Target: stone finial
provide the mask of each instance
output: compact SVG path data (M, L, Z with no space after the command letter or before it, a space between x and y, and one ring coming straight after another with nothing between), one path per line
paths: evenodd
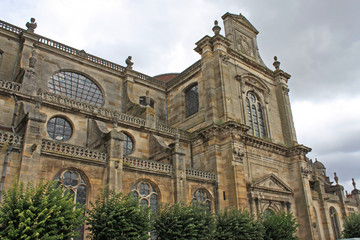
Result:
M355 190L356 188L356 184L354 178L352 178L352 184L354 188Z
M337 186L338 184L338 178L336 174L336 172L334 172L334 179L336 183Z
M33 33L37 26L37 23L35 23L35 18L31 18L30 20L31 21L26 23L27 31Z
M218 26L218 22L216 19L214 22L214 27L212 28L212 32L213 31L215 35L219 35L221 28L222 27Z
M132 59L132 57L131 56L127 56L129 57L125 60L126 66L127 64L126 68L128 69L132 69L133 64L135 64L131 61Z
M276 70L278 70L280 66L280 62L278 60L277 56L274 56L274 63L273 64Z

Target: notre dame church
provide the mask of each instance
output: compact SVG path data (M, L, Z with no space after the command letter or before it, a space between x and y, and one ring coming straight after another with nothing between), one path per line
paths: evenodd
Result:
M195 50L199 55L199 60L178 74L164 74L151 77L135 70L130 56L125 60L126 66L122 66L39 35L34 32L37 26L34 18L26 24L26 30L0 20L0 146L2 150L0 154L1 191L7 190L16 177L23 182L39 182L41 178L60 181L64 188L73 193L75 201L89 205L106 188L138 196L142 204L146 204L156 210L158 203L167 203L199 201L215 212L228 207L246 208L257 215L266 211L278 211L284 209L293 213L300 225L298 234L301 239L338 239L346 216L352 212L360 210L360 191L353 182L354 190L345 196L336 176L331 182L322 162L309 160L306 155L311 149L297 142L289 99L288 82L291 76L280 68L280 63L275 56L274 68L270 69L263 63L258 50L256 37L259 31L242 15L226 13L222 18L224 22L224 31L215 23L212 36L205 36L197 42ZM87 238L85 233L80 239Z

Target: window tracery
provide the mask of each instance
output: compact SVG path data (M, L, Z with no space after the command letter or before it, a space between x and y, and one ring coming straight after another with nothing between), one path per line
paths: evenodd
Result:
M208 193L205 189L199 189L195 191L193 195L193 199L192 202L197 202L204 206L210 211L211 211L211 201L210 197Z
M262 138L266 137L265 125L264 116L263 112L262 105L258 98L254 93L250 92L248 92L246 99L246 105L247 109L248 121L250 129L250 133L258 137Z
M134 146L134 142L131 136L128 134L124 132L123 131L124 136L123 147L123 155L125 156L129 155L133 152Z
M140 204L148 206L150 206L153 212L157 210L158 198L158 194L155 189L149 182L141 181L133 186L132 189L132 193L135 198L139 198L140 202Z
M78 203L84 205L86 204L87 194L87 189L88 187L85 180L81 175L79 172L72 170L64 170L59 176L54 179L59 182L57 186L59 187L61 186L64 190L64 192L69 192L70 195L73 199L75 203ZM84 239L84 226L79 227L80 235L77 237L73 239L75 240L79 240Z
M333 208L335 207L331 207L330 210L330 215L332 227L335 239L340 239L340 232L338 220L337 214L335 209Z
M197 84L193 86L185 91L185 99L186 113L186 117L188 117L198 112L199 110L199 99L198 86Z
M48 83L49 92L61 95L87 103L93 104L99 106L103 105L103 95L99 87L91 80L83 75L74 72L68 71L61 71L52 75Z

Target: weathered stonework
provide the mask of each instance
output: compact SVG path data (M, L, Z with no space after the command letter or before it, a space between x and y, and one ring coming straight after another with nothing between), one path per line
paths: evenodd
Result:
M144 203L150 204L200 201L196 193L204 194L207 206L214 212L230 207L245 208L258 215L267 210L292 212L300 225L298 234L301 239L334 239L349 212L360 211L360 193L354 182L354 191L344 196L343 187L330 181L325 168L320 162L310 160L305 156L311 149L297 143L290 105L288 82L291 76L280 68L280 62L275 58L274 71L266 67L259 54L256 38L258 32L244 16L227 13L223 16L225 31L223 36L217 20L213 29L214 35L204 37L196 43L195 51L200 54L200 59L180 74L167 74L151 77L134 70L136 66L130 56L125 61L126 67L108 61L36 34L37 23L32 19L25 30L0 20L0 104L2 112L0 119L0 168L3 190L7 189L16 177L25 182L31 181L38 183L40 179L55 180L66 171L78 173L85 182L87 207L106 189L127 193L134 191L140 183L150 187L150 195L140 196ZM83 84L84 92L91 92L86 80L99 88L81 100L73 87ZM56 74L63 76L63 82L50 87L50 80ZM198 104L192 105L196 110L190 115L186 110L195 97ZM103 101L99 104L90 101L96 94L101 95ZM80 76L77 83L73 82L72 76ZM335 221L339 229L334 228Z

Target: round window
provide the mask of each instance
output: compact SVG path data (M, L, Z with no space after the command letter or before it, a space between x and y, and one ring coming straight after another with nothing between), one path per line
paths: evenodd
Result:
M69 121L62 117L54 117L50 119L47 124L47 131L50 137L58 141L66 141L70 139L72 135L72 129L71 125Z

